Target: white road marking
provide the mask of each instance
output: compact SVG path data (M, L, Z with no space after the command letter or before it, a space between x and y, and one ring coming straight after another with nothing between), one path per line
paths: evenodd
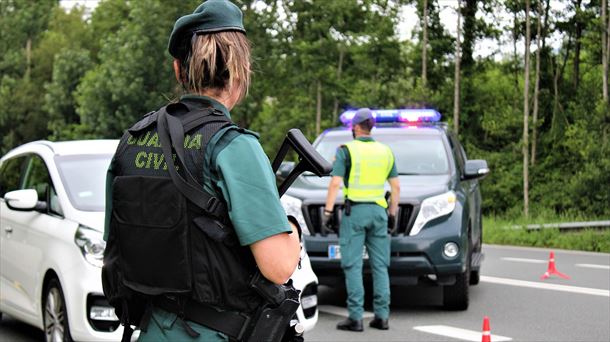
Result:
M514 286L534 288L549 290L568 292L592 295L607 297L610 297L610 290L590 288L562 285L546 283L527 281L505 278L486 276L480 276L480 281L484 282L491 283Z
M464 329L443 325L431 325L429 326L417 326L413 328L415 330L438 335L444 336L461 340L479 342L482 338L482 332ZM497 335L492 334L490 337L491 341L498 342L507 341L511 341L513 338Z
M319 311L339 316L348 317L350 317L346 308L330 305L319 305L318 308ZM374 314L370 312L366 311L364 311L363 316L363 318L373 318Z
M601 269L610 270L610 266L606 265L590 264L576 264L577 267L590 268Z
M500 258L503 260L510 261L518 262L531 263L539 263L541 264L549 262L547 261L549 260L533 259L521 258L505 257Z

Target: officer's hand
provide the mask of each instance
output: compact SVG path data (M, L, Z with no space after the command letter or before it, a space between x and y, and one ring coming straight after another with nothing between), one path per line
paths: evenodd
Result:
M333 212L330 212L325 210L322 219L322 224L325 228L326 227L330 228L332 221L333 216Z
M395 228L396 222L396 216L394 215L389 215L388 218L388 230L389 232L393 232Z

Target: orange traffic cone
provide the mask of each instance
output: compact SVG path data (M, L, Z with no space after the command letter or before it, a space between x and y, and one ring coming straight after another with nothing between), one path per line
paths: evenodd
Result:
M482 341L483 342L491 342L491 336L490 329L489 318L486 316L484 316L483 324Z
M556 269L554 253L555 252L551 251L550 254L548 266L547 271L540 277L542 281L543 280L549 278L550 276L554 274L564 279L569 279L571 278L567 275L560 272Z

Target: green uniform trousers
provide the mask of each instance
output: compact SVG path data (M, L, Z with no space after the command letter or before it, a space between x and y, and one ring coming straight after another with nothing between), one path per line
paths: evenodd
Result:
M369 258L369 263L372 271L373 285L373 303L375 315L382 319L388 319L389 315L390 293L388 269L390 258L390 239L387 232L387 214L385 209L375 204L352 204L350 217L343 215L340 227L340 235L339 239L341 255L341 265L344 271L347 291L347 306L350 318L356 320L362 319L364 299L363 272L363 249L365 245Z

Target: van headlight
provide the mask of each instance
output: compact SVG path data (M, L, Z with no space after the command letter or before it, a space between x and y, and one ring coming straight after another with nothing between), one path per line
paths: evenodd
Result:
M443 194L427 198L423 201L422 201L419 212L412 229L409 234L411 236L418 234L427 222L437 218L451 213L455 209L456 196L454 191L450 191Z
M86 261L92 265L101 268L103 265L103 257L106 243L103 239L102 233L88 227L81 225L79 225L75 235L75 243L80 249Z
M295 217L301 228L304 235L311 235L306 224L302 211L302 201L299 199L292 196L286 195L281 196L281 202L286 214Z

